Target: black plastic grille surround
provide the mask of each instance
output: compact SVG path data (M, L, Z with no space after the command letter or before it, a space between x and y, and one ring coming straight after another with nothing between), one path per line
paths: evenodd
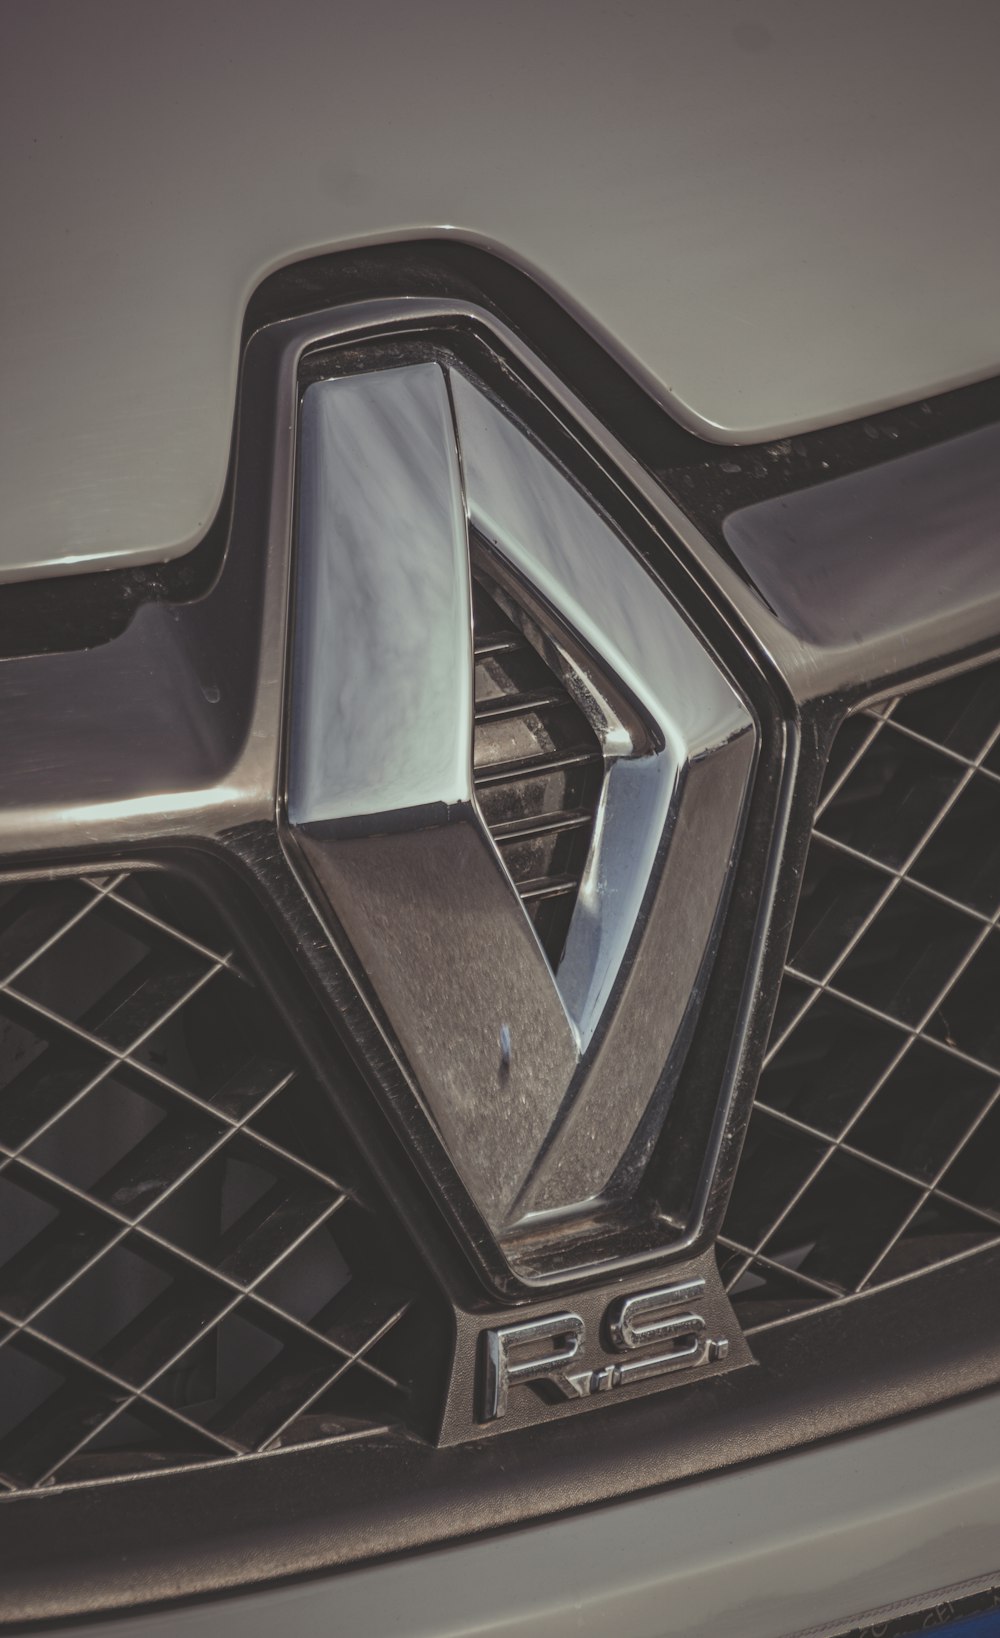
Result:
M744 1328L753 1329L880 1286L1000 1240L1000 689L1000 665L994 664L862 711L845 721L834 743L818 808L774 1025L720 1246L722 1275Z
M328 1098L234 944L216 907L183 876L157 868L10 881L0 889L0 1489L12 1491L200 1463L298 1444L335 1441L412 1418L407 1336L424 1322L426 1292L391 1216L371 1192ZM753 1332L1000 1241L1000 664L866 709L844 722L829 759L768 1054L719 1250L723 1274L741 1323ZM477 587L477 790L505 859L509 839L537 845L549 817L584 816L554 834L572 837L577 851L511 865L521 890L548 872L573 886L527 906L558 905L566 920L545 927L550 954L561 945L590 837L603 762L590 726L542 659L482 587ZM505 753L505 733L527 733L523 755ZM518 710L481 710L492 700L518 702Z
M0 890L0 1489L15 1490L195 1463L352 1434L406 1418L408 1382L398 1367L400 1338L423 1311L407 1272L413 1266L385 1209L372 1199L326 1094L232 944L216 909L181 876L155 869L9 883Z
M588 854L604 773L603 752L595 733L559 678L481 583L473 579L475 661L474 785L480 809L553 967L560 959Z

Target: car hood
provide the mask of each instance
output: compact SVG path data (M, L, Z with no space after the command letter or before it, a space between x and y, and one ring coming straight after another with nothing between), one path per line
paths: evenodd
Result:
M837 421L994 373L1000 360L1000 216L993 207L1000 145L994 82L1000 18L990 0L967 0L960 12L919 0L646 2L441 0L354 5L244 0L92 0L20 0L3 8L3 253L0 263L0 573L9 578L177 556L202 536L221 498L230 441L242 315L250 292L270 269L317 250L441 231L475 238L534 271L688 426L717 441L747 442Z

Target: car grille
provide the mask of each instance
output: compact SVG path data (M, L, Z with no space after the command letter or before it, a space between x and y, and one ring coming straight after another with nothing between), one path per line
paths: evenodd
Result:
M603 754L597 736L559 678L481 583L474 580L475 686L474 777L477 802L553 967L559 962L586 862L603 778Z
M753 1329L895 1281L1000 1240L1000 668L993 665L861 711L844 722L833 746L814 827L773 1030L719 1251L724 1278L744 1327Z
M371 1199L324 1088L314 1079L213 906L181 876L156 869L13 883L0 890L0 1483L14 1490L236 1456L289 1444L342 1437L403 1416L407 1389L394 1353L415 1293L387 1211ZM342 1079L351 1073L347 1061L331 1065Z

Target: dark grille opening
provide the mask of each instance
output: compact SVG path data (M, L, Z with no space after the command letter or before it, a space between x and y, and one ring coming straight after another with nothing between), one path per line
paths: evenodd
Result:
M1000 721L1000 665L992 665L859 713L845 722L833 745L816 820L770 1044L720 1246L723 1277L744 1326L751 1329L881 1286L1000 1240Z
M559 678L482 585L474 579L475 689L474 778L479 807L533 922L553 969L559 963L587 857L604 773L602 748L593 730Z
M208 1461L383 1426L408 1414L410 1380L397 1369L396 1337L426 1317L419 1277L386 1212L369 1197L325 1091L310 1073L295 1042L236 952L214 907L183 879L158 870L12 884L0 890L0 1486L9 1490Z

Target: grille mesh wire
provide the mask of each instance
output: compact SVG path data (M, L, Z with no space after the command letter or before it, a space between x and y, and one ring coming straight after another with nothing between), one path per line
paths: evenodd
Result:
M349 1434L399 1418L405 1399L393 1352L413 1290L399 1287L407 1263L378 1210L366 1203L349 1147L294 1042L232 950L218 916L185 882L157 870L9 884L0 894L0 1488L12 1490L192 1463Z
M398 1417L406 1399L392 1349L414 1292L399 1287L400 1247L361 1191L354 1162L321 1091L204 901L160 871L13 883L0 890L0 1487L13 1490L240 1455L289 1443L336 1439ZM742 1322L751 1331L930 1268L1000 1239L1000 664L870 708L847 720L832 747L772 1035L719 1252L724 1278ZM508 666L519 645L479 601L479 643ZM562 790L542 786L538 806L563 814ZM566 768L599 766L585 741Z
M816 818L772 1034L719 1250L723 1277L744 1327L752 1330L923 1271L1000 1239L1000 710L1000 665L992 665L860 712L845 721L834 744Z

